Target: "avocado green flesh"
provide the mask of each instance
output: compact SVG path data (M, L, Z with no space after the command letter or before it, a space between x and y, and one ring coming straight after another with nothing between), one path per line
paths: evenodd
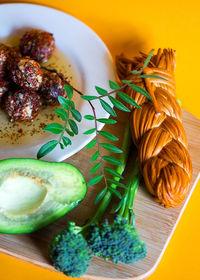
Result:
M15 234L32 232L46 226L51 223L60 218L78 205L79 202L85 197L87 189L85 181L83 176L77 168L67 163L53 163L30 159L10 159L6 160L0 161L0 233L11 233Z

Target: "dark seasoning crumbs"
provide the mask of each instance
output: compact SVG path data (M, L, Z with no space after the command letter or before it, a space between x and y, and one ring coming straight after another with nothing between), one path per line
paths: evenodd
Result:
M25 136L29 136L31 137L37 135L43 135L45 134L44 127L50 123L55 120L59 123L60 120L58 116L51 112L49 113L45 113L43 117L42 115L42 120L39 119L41 118L36 118L33 122L20 124L22 123L15 123L7 122L6 126L2 129L0 129L0 139L3 140L7 140L9 139L10 144L14 145L15 144L22 144ZM56 106L53 108L49 108L54 110L57 108Z

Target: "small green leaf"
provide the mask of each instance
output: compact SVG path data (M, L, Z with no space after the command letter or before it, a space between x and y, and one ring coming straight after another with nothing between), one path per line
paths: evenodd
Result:
M63 150L65 148L63 144L61 143L59 143L61 149Z
M67 147L67 146L72 144L71 140L67 137L65 136L63 136L62 139L65 146Z
M89 181L90 182L86 185L90 186L98 183L102 180L103 176L104 175L98 175L94 177Z
M133 80L122 80L122 82L126 84L127 82L127 84L133 82Z
M97 144L97 140L96 139L92 141L84 147L86 148L84 149L89 149L93 147Z
M114 90L119 88L119 85L117 83L110 80L109 81L109 85L111 89L115 89Z
M42 146L39 150L37 154L37 158L39 159L43 157L53 150L56 146L57 146L58 142L57 140L52 140L48 142Z
M95 119L94 116L90 115L85 115L84 118L88 120L94 120Z
M148 98L148 99L152 100L152 98L149 94L145 89L141 87L136 85L130 84L129 87L130 87L134 90L138 92Z
M70 106L73 110L75 107L75 105L73 101L71 100L67 100L67 101L69 105L69 108Z
M64 88L66 93L69 99L70 101L73 96L73 90L71 86L66 84L65 83Z
M96 161L98 159L99 155L99 151L96 151L92 156L90 160L92 162Z
M157 79L168 80L164 78L156 75L140 75L140 78L153 78Z
M131 98L131 97L126 94L122 92L117 92L118 96L123 100L129 104L133 106L141 109L141 107L136 103L134 99Z
M152 49L150 53L147 57L142 67L142 70L148 65L152 57L154 50Z
M64 109L69 110L68 100L65 98L61 96L58 96L58 100L60 104Z
M81 95L80 97L85 100L89 101L94 100L99 98L96 96L85 95Z
M122 153L123 151L111 144L107 143L101 143L100 145L105 149L114 153Z
M90 170L89 174L95 173L99 168L101 165L100 161L99 163L95 164L91 170Z
M125 198L125 196L123 196L118 205L114 210L113 212L112 210L112 214L115 213L117 213L121 208Z
M119 177L120 179L124 179L122 178L124 177L117 172L111 168L107 167L103 168L109 173L114 176Z
M95 88L99 95L105 95L109 93L104 89L97 86L95 86Z
M71 109L71 113L75 120L79 122L82 120L82 117L79 111L75 109Z
M71 129L76 136L78 133L78 127L75 121L70 119L69 118L69 122L68 120Z
M104 131L99 131L98 133L104 137L112 141L118 141L119 139L112 134L108 132Z
M109 156L103 156L102 158L106 161L110 163L119 166L117 165L122 165L122 164L119 160L114 158L115 157Z
M67 128L65 130L69 136L74 136L74 133Z
M63 101L66 105L67 103L68 108L73 107L74 109L75 104L74 106L74 102L67 99L61 96L59 96L59 99L62 100L61 103Z
M117 116L115 112L111 106L106 102L102 99L100 99L100 102L103 109L111 115L115 117Z
M130 72L135 75L136 75L141 73L141 69L140 71L134 70Z
M50 124L45 127L44 126L44 131L45 131L55 134L60 134L63 130L63 126L59 124L55 123L51 123L53 124Z
M96 130L95 128L91 128L93 129L90 129L86 131L82 134L87 135L94 133Z
M117 123L117 121L112 119L102 118L100 118L96 120L99 121L97 122L108 124L113 124Z
M97 204L101 199L102 201L102 199L105 195L107 191L107 187L105 187L97 196L95 200L94 204Z
M115 98L114 98L111 96L109 96L109 98L113 105L120 110L128 112L130 112L130 110L123 104Z
M107 181L108 181L113 184L122 188L127 189L126 185L123 184L118 181L117 181L113 179L108 178Z
M68 119L68 114L64 109L60 108L57 109L53 112L55 113L64 121L66 121L67 117Z
M122 197L120 193L120 192L113 188L109 187L108 189L113 193L120 199L122 199Z

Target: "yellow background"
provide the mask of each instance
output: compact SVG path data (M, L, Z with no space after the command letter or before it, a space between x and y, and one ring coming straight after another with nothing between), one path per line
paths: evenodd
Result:
M114 56L122 51L128 54L135 53L137 49L147 51L152 48L165 47L171 47L177 50L177 66L176 77L178 98L182 101L182 106L196 116L200 118L200 112L199 108L200 96L199 84L200 78L199 68L200 60L200 2L197 0L179 0L144 0L140 1L128 0L98 0L100 1L92 0L39 0L35 1L20 1L44 4L62 10L76 17L84 22L92 28L102 39L106 44ZM199 192L200 182L196 188L182 217L161 261L153 275L148 278L150 280L181 280L190 279L195 280L200 279L200 213L200 190ZM65 276L28 264L7 256L0 254L0 280L9 280L13 279L18 280L61 280L67 279ZM18 2L16 1L6 1L9 2Z

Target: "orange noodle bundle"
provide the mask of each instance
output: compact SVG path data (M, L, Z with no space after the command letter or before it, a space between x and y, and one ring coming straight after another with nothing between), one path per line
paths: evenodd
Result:
M155 198L155 200L166 207L175 207L181 203L184 199L189 187L192 175L192 165L190 156L187 149L187 137L182 122L181 109L177 101L176 97L175 80L174 76L175 68L175 51L171 49L159 49L156 55L153 55L147 67L146 66L141 74L156 75L165 78L166 80L151 78L138 78L129 71L140 70L143 65L147 55L143 53L139 56L132 59L129 59L121 55L116 58L118 76L122 81L123 79L130 80L135 79L133 83L147 90L154 101L149 100L144 96L127 86L124 91L140 105L142 109L132 108L130 121L133 140L138 149L139 160L142 173L147 187L149 191Z

